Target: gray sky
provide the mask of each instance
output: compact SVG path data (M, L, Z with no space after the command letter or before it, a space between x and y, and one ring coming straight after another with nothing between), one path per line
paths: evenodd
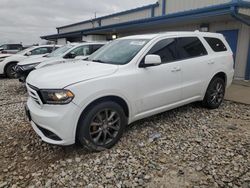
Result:
M34 43L41 42L40 37L41 35L54 34L57 32L56 27L65 25L89 19L94 17L94 12L97 12L97 17L101 16L146 5L149 4L154 3L158 0L0 0L0 43L16 43L23 42L23 44L30 44Z

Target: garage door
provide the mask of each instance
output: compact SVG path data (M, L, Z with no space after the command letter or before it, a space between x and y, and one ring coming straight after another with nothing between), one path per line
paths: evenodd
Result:
M222 34L224 35L232 50L234 55L234 59L235 59L237 50L238 36L238 32L240 31L236 30L225 30L221 31L217 31L217 32Z
M246 77L245 78L246 80L250 80L250 40L249 42L248 55L247 63L246 72Z

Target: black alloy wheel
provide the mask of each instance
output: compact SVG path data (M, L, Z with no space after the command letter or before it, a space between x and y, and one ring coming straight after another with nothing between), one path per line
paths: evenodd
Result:
M205 97L203 101L204 106L208 108L213 109L218 108L220 106L224 99L225 93L225 83L223 79L219 77L215 77L210 83L207 90Z
M83 146L92 151L101 151L107 149L109 149L115 145L121 138L127 124L127 118L122 107L118 104L114 102L110 101L105 101L107 102L102 102L91 107L88 111L83 113L80 118L78 124L78 128L76 133L77 137L77 141Z

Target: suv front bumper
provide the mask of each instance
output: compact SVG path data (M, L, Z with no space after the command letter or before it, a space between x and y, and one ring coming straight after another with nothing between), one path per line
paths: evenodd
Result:
M36 103L31 97L29 97L26 109L26 113L30 121L32 126L35 131L44 142L56 145L71 145L75 143L75 136L79 115L80 111L79 107L72 102L66 105L47 105L41 106Z

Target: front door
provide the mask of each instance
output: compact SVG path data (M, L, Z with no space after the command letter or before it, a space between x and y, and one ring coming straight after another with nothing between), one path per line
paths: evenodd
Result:
M158 66L154 66L143 68L138 68L136 76L136 81L138 84L137 91L138 99L136 100L137 112L138 115L151 115L158 112L163 111L169 105L176 103L181 100L181 90L182 92L181 83L181 65L176 59L176 39L162 39L154 45L151 49L147 54L152 54L161 56L162 64Z

